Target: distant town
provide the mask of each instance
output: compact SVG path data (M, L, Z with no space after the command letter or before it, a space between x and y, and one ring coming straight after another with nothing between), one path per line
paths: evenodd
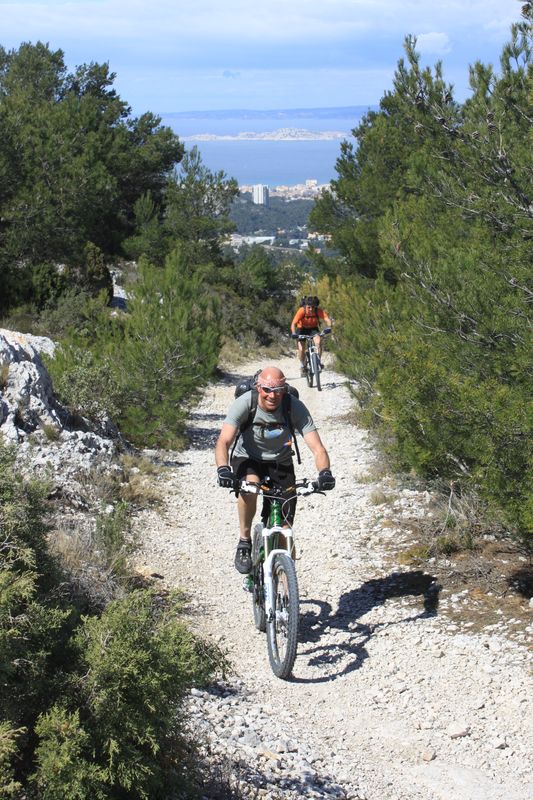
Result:
M271 197L278 197L286 200L307 199L314 199L318 197L322 190L329 188L330 184L319 184L317 180L311 178L302 183L291 185L278 185L272 188L264 184L244 185L240 185L239 189L241 193L248 193L252 195L252 200L254 204L268 206Z
M279 185L271 189L266 184L240 185L241 201L234 205L232 216L237 224L237 232L230 235L229 245L237 251L243 245L260 244L267 248L279 251L295 251L306 252L311 246L316 252L320 252L330 240L330 236L308 231L308 216L314 201L322 190L329 188L330 184L319 184L316 179L307 179L304 183L293 185ZM250 215L245 211L253 206L257 206L263 209L260 217ZM253 218L255 223L249 224Z

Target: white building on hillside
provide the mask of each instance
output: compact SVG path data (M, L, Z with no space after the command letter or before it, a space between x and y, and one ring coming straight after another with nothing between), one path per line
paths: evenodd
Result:
M267 206L269 205L269 193L268 186L259 184L253 186L253 190L252 195L253 203L256 204Z

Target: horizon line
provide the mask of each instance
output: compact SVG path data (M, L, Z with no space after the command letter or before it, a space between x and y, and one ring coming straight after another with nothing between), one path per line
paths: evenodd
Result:
M379 103L373 104L357 104L345 106L315 106L279 108L246 108L240 107L236 108L210 109L197 109L182 111L159 111L154 113L168 116L172 115L177 116L207 114L252 113L260 113L264 114L269 113L289 112L324 111L344 111L348 112L357 109L371 109L379 107Z

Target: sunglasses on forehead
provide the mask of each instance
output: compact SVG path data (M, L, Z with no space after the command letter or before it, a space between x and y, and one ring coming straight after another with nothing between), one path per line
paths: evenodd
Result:
M286 390L286 385L283 385L274 387L270 387L258 384L258 388L262 390L266 394L283 394Z

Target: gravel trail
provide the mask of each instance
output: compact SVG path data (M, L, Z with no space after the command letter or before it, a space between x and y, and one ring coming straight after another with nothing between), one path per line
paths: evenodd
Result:
M217 486L213 446L238 379L252 374L265 363L249 363L208 389L192 417L189 446L159 480L164 496L163 510L142 512L136 520L144 545L140 556L144 569L162 574L167 585L182 587L190 597L190 624L225 648L237 673L208 692L193 690L189 702L193 732L213 766L226 764L235 787L244 795L269 798L334 797L356 800L529 800L533 795L531 768L532 719L527 629L511 639L503 623L477 632L446 615L445 608L471 602L471 598L450 595L425 570L395 565L391 559L409 533L402 521L431 514L430 495L402 486L380 471L370 436L353 423L352 400L344 378L327 368L327 355L321 394L299 378L296 358L283 358L277 361L312 413L330 455L337 486L333 492L300 499L296 517L297 568L301 599L301 629L293 680L280 682L270 671L264 635L254 629L250 598L232 564L238 533L235 498ZM314 477L313 461L302 441L299 477Z

